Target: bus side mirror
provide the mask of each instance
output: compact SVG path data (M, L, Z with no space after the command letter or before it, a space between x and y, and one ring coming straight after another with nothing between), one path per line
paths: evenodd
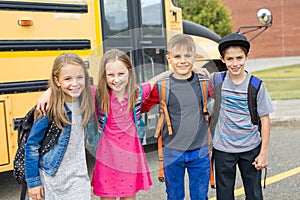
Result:
M272 26L272 16L271 11L265 8L261 8L263 9L258 10L257 15L257 17L258 21L263 25L255 26L243 26L239 27L238 31L236 32L239 33L244 34L244 35L250 32L251 32L259 30L261 31L259 32L252 37L252 38L248 40L251 41L261 34L263 32L268 28ZM248 29L247 31L243 32L240 31L243 29Z
M265 25L270 26L272 23L272 15L270 11L271 10L265 9L267 8L263 8L259 10L258 10L257 14L257 18L259 22L263 25Z

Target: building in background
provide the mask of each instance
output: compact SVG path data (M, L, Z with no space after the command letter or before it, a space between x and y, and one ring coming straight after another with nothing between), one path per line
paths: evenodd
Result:
M300 56L300 11L300 0L263 0L265 1L257 0L221 0L232 13L233 31L236 32L240 26L251 25L259 25L256 16L257 11L261 8L268 8L272 12L273 18L273 22L272 27L266 30L263 34L259 36L251 42L251 46L249 58L260 58L279 57ZM250 33L246 35L249 40L253 34Z

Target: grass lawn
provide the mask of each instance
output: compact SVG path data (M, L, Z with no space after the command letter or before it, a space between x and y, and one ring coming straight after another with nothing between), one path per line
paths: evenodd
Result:
M300 99L300 64L296 64L298 65L293 65L280 67L271 69L253 72L252 74L262 79L265 83L272 100L296 99Z

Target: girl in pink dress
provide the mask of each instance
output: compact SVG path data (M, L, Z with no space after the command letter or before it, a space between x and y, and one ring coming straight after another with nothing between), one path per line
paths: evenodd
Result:
M123 52L117 49L113 49L106 52L102 58L99 71L99 77L97 97L99 110L107 116L106 124L101 137L99 140L96 155L96 159L92 179L93 193L101 198L101 200L115 199L118 197L125 200L135 200L136 194L139 190L149 190L152 183L146 157L141 143L139 140L134 120L133 111L136 101L139 96L139 90L136 81L135 72L129 57ZM142 84L142 98L147 97L156 81L171 72L165 72L153 78L147 83Z

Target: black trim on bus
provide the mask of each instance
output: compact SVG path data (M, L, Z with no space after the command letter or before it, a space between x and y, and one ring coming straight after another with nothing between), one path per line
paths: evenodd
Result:
M206 27L196 23L190 21L184 20L182 20L183 28L183 33L186 34L198 36L206 38L214 41L218 43L221 37L214 32Z
M0 40L0 52L4 52L9 51L9 52L18 51L29 51L60 50L84 50L89 49L91 48L91 44L90 40Z
M52 3L32 2L28 2L4 1L0 1L0 10L14 10L21 11L40 12L55 12L74 13L87 13L88 9L87 5L71 4Z
M6 94L12 94L30 92L34 92L43 91L47 89L48 87L48 80L40 80L36 81L28 81L16 82L0 83L0 93L1 95Z

